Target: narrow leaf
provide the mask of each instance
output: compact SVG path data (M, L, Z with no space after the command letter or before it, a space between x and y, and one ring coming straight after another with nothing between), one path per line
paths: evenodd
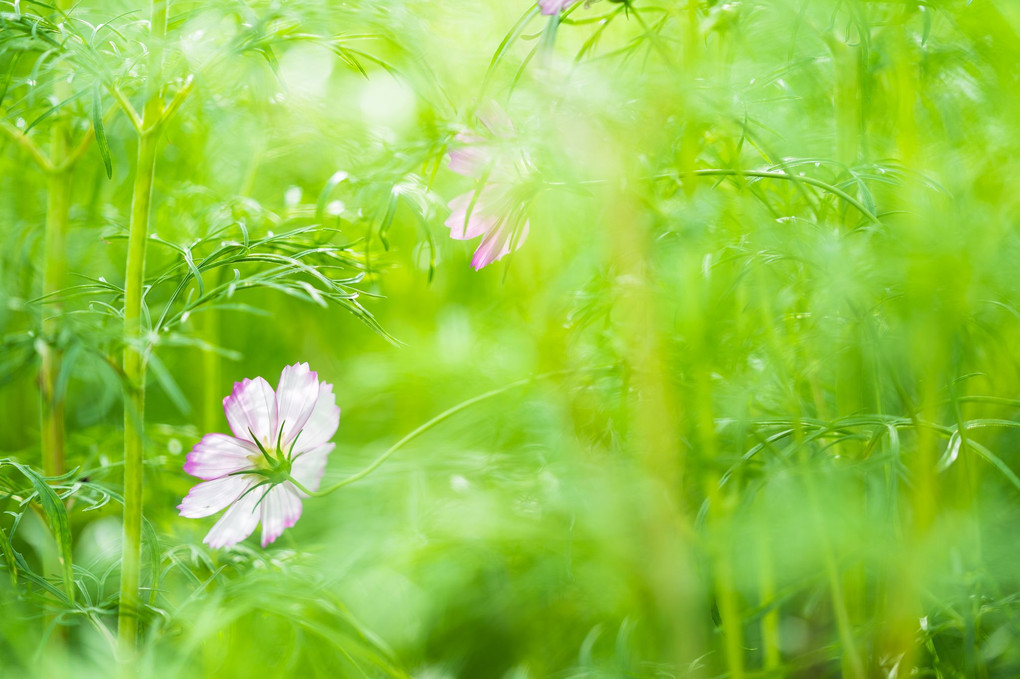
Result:
M17 563L11 543L6 533L0 530L0 550L3 554L9 573L11 579L12 585L17 586L18 577L18 570Z
M61 563L64 588L69 601L74 602L75 596L75 588L73 576L72 553L72 541L68 517L65 506L56 493L46 482L44 478L31 468L9 459L7 462L19 470L31 482L57 542L59 557Z
M108 179L112 178L112 158L109 144L107 138L103 121L103 112L102 101L99 88L98 86L93 89L93 96L92 119L96 139L104 164Z

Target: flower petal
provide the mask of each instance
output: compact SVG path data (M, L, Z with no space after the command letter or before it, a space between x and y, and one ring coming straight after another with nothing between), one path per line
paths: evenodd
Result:
M568 8L576 2L576 0L538 0L539 6L543 15L553 15Z
M277 539L282 533L285 528L292 527L300 517L302 512L302 503L295 488L289 483L285 482L274 486L265 496L260 503L261 511L262 531L261 544L263 548Z
M302 453L296 456L292 466L291 475L307 489L314 492L319 489L324 474L327 461L329 455L336 446L332 443L328 443ZM299 491L300 496L305 495Z
M238 438L251 441L253 436L262 443L275 446L275 437L277 425L277 409L276 400L272 387L260 376L253 380L245 379L241 382L235 383L231 395L225 398L223 403L226 416L234 435Z
M256 482L252 480L246 480L246 492L234 503L213 527L205 537L204 542L213 548L219 548L231 546L245 539L253 532L259 521L259 514L256 507L266 491L264 486L258 487L248 491Z
M477 117L484 127L488 130L490 134L496 137L507 138L513 137L516 133L515 128L511 119L496 101L488 99L476 113ZM552 0L555 1L564 1L562 0ZM574 0L565 0L571 2ZM547 2L550 0L542 0Z
M454 142L463 145L452 149L448 152L448 165L450 170L462 175L473 177L479 177L491 161L491 152L483 145L486 140L476 135L459 132L455 137Z
M472 266L475 270L479 270L491 263L500 259L513 250L520 248L530 232L530 222L526 220L517 232L507 224L503 224L499 229L485 236L476 250L472 259Z
M317 373L311 371L307 362L288 366L283 369L276 391L277 417L277 429L282 427L283 431L282 439L283 449L287 450L291 441L304 426L312 412L318 397L319 385Z
M250 455L259 455L258 449L249 442L224 434L212 433L206 435L198 442L187 456L184 471L193 476L207 480L217 479L233 472L254 468Z
M467 192L456 197L447 203L451 213L444 223L450 230L451 238L459 240L470 240L491 231L498 224L498 218L489 213L487 202L492 196L487 185L475 199L476 192Z
M217 513L235 501L252 483L252 479L247 475L227 476L197 484L189 492L178 507L181 516L188 518L201 518Z
M298 436L294 449L296 453L309 451L326 443L335 435L339 424L340 410L336 403L331 384L323 382L319 386L318 396L311 413Z

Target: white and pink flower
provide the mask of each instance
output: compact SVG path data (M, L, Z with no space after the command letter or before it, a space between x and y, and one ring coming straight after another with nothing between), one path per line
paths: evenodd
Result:
M542 15L554 15L565 10L575 3L578 0L538 0L538 4Z
M335 444L330 442L338 427L340 414L331 385L321 381L305 362L284 367L276 391L261 377L236 383L231 394L224 399L224 410L233 435L211 433L204 436L187 456L184 471L205 481L194 486L178 507L181 517L201 518L227 510L203 540L214 548L231 546L247 538L262 521L261 545L265 547L279 537L285 528L292 527L302 515L302 499L308 496L299 487L312 492L318 490L328 457Z
M472 267L478 270L519 248L527 237L530 225L526 217L525 204L515 192L516 181L528 162L512 143L514 129L511 121L495 103L491 102L477 115L488 135L460 132L453 138L457 146L448 152L449 169L457 173L483 182L480 187L456 197L448 203L451 213L444 223L450 230L451 238L458 240L482 239L472 258Z
M445 224L450 230L450 237L457 240L469 240L482 236L481 241L472 258L472 266L476 271L501 258L520 247L529 234L530 223L523 215L524 209L521 203L513 198L511 187L492 183L485 185L480 191L461 194L449 202L451 213Z

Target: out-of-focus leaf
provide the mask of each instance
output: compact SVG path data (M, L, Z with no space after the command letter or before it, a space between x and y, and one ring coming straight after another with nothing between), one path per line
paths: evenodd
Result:
M92 122L95 133L96 142L103 160L104 165L106 172L108 178L112 178L112 160L110 148L107 138L103 118L103 107L100 88L97 86L93 89L92 106Z
M19 471L30 481L52 531L57 544L59 558L62 569L62 574L65 593L69 601L74 602L75 598L75 587L73 573L72 550L72 540L66 508L56 492L51 488L43 477L30 467L10 459L0 462L0 466L5 464L14 467Z
M18 580L18 566L11 543L6 533L0 527L0 552L2 552L9 574L13 586L17 586Z

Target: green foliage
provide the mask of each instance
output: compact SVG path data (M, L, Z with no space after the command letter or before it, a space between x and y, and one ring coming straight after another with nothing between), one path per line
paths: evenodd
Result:
M1011 677L1020 674L1019 506L1020 200L1011 180L1020 169L1020 10L1006 0L699 0L591 0L548 17L533 2L172 1L166 41L150 39L147 7L118 0L49 3L0 1L0 528L0 675L108 677L116 665L123 501L123 409L144 428L145 458L137 667L139 676L640 677ZM304 500L303 519L272 546L210 550L200 543L212 520L183 520L174 508L193 481L180 468L202 433L226 430L221 404L232 383L305 360L334 386L343 415L323 487L338 492ZM448 239L447 200L467 192L475 209L488 182L507 181L512 218L531 227L519 250L477 272L468 265L477 242ZM124 336L127 242L140 136L156 135L156 161L139 336ZM513 160L504 178L490 166L472 178L448 171L446 154L476 143ZM148 391L144 416L134 410L121 356L126 344L146 357ZM63 407L67 472L45 473L46 432ZM54 178L70 178L69 211L61 231ZM151 101L159 103L159 124L144 127ZM493 105L513 123L494 131Z

